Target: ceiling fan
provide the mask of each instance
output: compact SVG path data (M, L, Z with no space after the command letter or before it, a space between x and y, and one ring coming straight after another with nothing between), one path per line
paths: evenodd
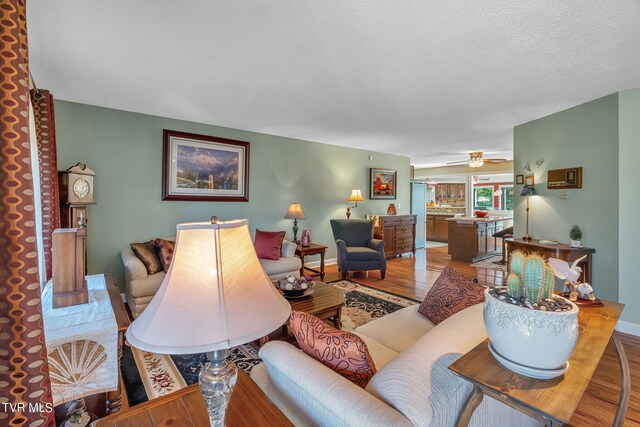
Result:
M452 165L461 164L467 163L470 167L478 168L482 166L485 162L490 163L497 163L509 161L506 159L483 158L483 152L469 152L470 159L462 161L445 163L448 165Z

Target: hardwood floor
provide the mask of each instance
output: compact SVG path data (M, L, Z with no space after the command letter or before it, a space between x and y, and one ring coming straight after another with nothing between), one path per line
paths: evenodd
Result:
M468 263L450 260L446 246L418 251L415 258L403 257L389 260L385 279L381 280L378 271L371 271L368 276L356 275L353 280L362 284L419 301L422 300L444 267L448 265L469 276L477 276L480 283L491 285L502 284L503 275L500 271L471 267ZM607 348L589 385L570 423L573 427L612 425L620 392L620 371L614 348L611 343ZM632 389L629 406L624 426L640 426L640 337L621 334L630 368ZM326 266L325 282L340 280L336 265Z

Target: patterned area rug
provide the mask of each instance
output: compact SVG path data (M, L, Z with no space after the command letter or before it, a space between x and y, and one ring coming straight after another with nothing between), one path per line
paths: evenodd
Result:
M497 255L471 264L469 264L473 267L482 268L501 271L506 272L508 266L504 265L494 264L494 261L498 261L502 260L502 255Z
M131 406L165 395L197 382L200 369L208 361L206 354L176 355L164 355L145 352L126 345L123 347L122 372L128 399ZM377 290L346 280L341 280L330 284L345 290L345 307L343 307L341 319L344 330L352 330L375 319L417 303L415 301ZM232 348L230 359L240 368L249 373L253 367L260 363L257 346L252 343Z

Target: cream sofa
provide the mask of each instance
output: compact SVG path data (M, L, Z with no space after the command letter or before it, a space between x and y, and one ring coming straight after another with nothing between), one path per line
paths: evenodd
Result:
M251 377L296 426L454 426L460 410L472 389L471 384L457 377L447 367L487 337L483 322L482 303L459 312L435 326L417 312L417 305L405 308L357 328L355 333L365 340L377 370L366 389L362 389L288 343L275 341L265 344L259 353L264 363L252 368ZM489 397L485 398L472 417L470 426L539 426L539 422Z
M144 265L133 252L129 246L121 249L121 257L124 265L125 281L125 293L126 299L134 317L140 315L154 296L159 288L165 276L164 271L151 275L147 274L147 271ZM300 258L295 256L296 244L290 241L284 240L282 245L281 256L280 260L260 260L261 265L271 280L276 280L289 274L298 275L302 264ZM255 237L255 233L251 232L252 241ZM170 237L166 240L174 240L176 237Z

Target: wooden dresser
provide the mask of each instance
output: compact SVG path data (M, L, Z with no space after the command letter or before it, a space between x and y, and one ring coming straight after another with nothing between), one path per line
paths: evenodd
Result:
M376 228L376 232L381 239L385 241L385 256L389 258L401 255L404 253L411 253L415 256L416 227L417 215L388 215L386 216L379 216Z

